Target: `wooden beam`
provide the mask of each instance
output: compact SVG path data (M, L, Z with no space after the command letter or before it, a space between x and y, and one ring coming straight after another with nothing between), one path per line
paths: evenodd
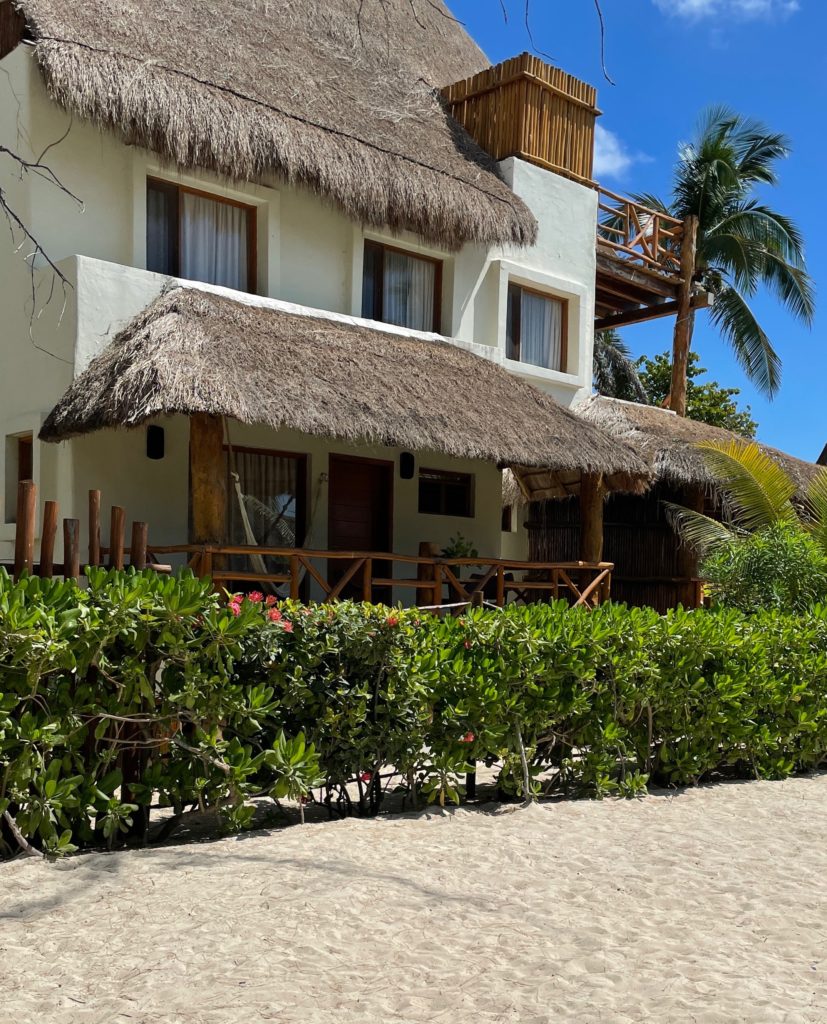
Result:
M14 570L15 579L23 572L33 573L34 565L34 544L36 517L37 488L33 480L21 480L18 485L16 513Z
M582 561L590 563L598 563L602 561L604 537L603 513L604 509L605 489L602 474L583 474L580 486L580 556Z
M677 314L679 313L679 303L675 301L642 308L628 313L621 313L595 320L595 330L599 331L614 327L627 326ZM702 292L694 296L691 302L691 311L711 306L711 298L709 292Z
M54 574L54 554L59 512L58 503L54 501L47 501L44 506L44 513L41 533L40 576L44 578L51 578Z
M681 252L681 268L682 280L678 300L677 319L674 330L672 367L671 408L678 416L686 416L686 406L688 359L694 325L693 306L693 280L696 262L698 223L698 216L691 215L686 220Z
M190 417L190 481L192 514L191 541L198 544L221 544L225 541L226 519L226 475L223 421L221 417L197 412Z
M677 269L672 275L632 263L629 259L610 255L598 248L597 263L597 279L604 276L611 279L621 281L661 295L666 298L677 298L679 282Z

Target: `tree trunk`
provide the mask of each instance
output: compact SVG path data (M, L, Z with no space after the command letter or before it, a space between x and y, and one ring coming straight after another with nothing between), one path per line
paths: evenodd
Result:
M583 474L580 487L580 557L583 562L597 563L602 562L604 538L603 512L605 491L601 474Z
M694 327L694 314L692 307L693 284L696 265L698 218L691 214L684 223L684 234L681 249L681 272L682 280L678 300L679 305L673 341L672 378L670 407L678 416L686 416L687 382L688 361Z

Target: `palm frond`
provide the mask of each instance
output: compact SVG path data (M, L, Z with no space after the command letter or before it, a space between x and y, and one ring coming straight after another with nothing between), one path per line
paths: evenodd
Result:
M593 380L595 388L602 395L648 404L648 396L639 377L635 364L630 357L630 351L615 330L595 334L593 357Z
M761 278L793 315L810 327L815 315L815 303L814 284L804 269L792 265L771 250L765 250L763 254L760 269Z
M701 555L705 554L717 547L731 542L738 536L737 532L723 523L696 511L672 502L663 502L667 520L682 542Z
M804 526L821 548L827 554L827 469L821 469L810 484L802 517Z
M723 284L715 293L715 300L710 312L710 320L718 329L723 337L731 346L738 361L751 381L770 398L775 397L781 382L781 362L769 338L760 326L744 298L731 285Z
M756 444L734 441L704 441L698 444L710 473L719 481L732 521L736 528L751 533L780 523L796 523L798 519L792 500L796 492L795 484L779 464Z

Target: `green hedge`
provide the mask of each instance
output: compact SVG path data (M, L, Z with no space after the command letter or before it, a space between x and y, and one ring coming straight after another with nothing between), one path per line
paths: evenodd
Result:
M7 854L26 842L51 853L112 843L146 828L149 803L219 812L235 828L250 823L254 796L326 799L332 810L374 813L388 784L406 786L411 801L462 799L461 779L470 761L499 763L502 791L524 796L526 788L575 795L638 794L650 783L687 785L721 772L746 777L781 777L820 765L827 750L827 609L793 617L769 612L750 617L731 611L657 613L610 604L590 613L560 604L481 610L443 620L420 612L346 603L306 607L244 599L220 600L203 580L93 570L86 591L70 583L0 578L0 836Z

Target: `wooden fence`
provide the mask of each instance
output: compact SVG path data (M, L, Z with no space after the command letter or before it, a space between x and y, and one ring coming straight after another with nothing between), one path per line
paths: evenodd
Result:
M442 90L451 114L488 153L498 160L511 156L516 156L585 184L592 185L595 123L600 113L596 106L596 89L530 54L525 53Z
M600 187L599 196L598 251L667 276L679 278L681 273L681 245L684 229L683 222L660 211L650 208Z

